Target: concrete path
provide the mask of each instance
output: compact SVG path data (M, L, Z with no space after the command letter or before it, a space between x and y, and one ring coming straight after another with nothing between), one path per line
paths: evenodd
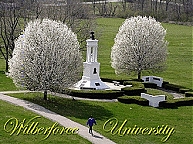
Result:
M23 90L21 91L8 91L0 92L0 100L3 100L16 105L21 106L36 113L53 121L57 122L61 125L65 127L70 127L75 128L75 127L79 128L78 134L82 137L88 140L94 144L116 144L116 143L106 138L98 133L94 131L93 130L94 136L90 135L88 132L88 127L82 125L55 113L46 109L43 107L33 103L27 101L12 97L6 95L6 94L15 93L23 93L34 92L32 91ZM108 100L94 99L90 99L74 97L65 94L51 93L49 94L55 95L61 97L68 98L72 99L73 98L77 100L90 100L111 102L115 102L118 100L116 99ZM170 93L174 96L174 99L179 98L183 98L184 96L175 92L163 89L161 90L166 91ZM125 86L120 85L118 86L114 86L113 83L105 83L112 89L118 90Z
M75 127L79 128L78 134L82 137L88 140L94 144L116 144L116 143L106 138L100 134L94 131L93 132L94 136L90 135L88 132L88 127L82 125L71 120L67 118L57 114L44 108L44 107L38 105L27 101L12 97L5 95L1 93L0 94L0 99L16 105L21 106L36 113L53 121L57 122L61 125L65 127L70 127L75 128Z
M167 90L163 88L158 88L158 89L169 93L172 94L174 99L184 98L185 96L184 95L171 90Z

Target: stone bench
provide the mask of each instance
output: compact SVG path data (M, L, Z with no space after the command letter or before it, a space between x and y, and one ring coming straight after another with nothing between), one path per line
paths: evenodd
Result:
M148 100L149 102L149 106L155 107L159 107L159 102L164 101L165 101L165 95L157 95L155 96L143 93L141 93L141 98L144 98Z
M119 86L120 84L120 82L116 81L111 81L113 82L115 86Z
M143 75L142 80L145 82L153 83L160 87L162 87L163 79L164 78L153 76L144 76Z

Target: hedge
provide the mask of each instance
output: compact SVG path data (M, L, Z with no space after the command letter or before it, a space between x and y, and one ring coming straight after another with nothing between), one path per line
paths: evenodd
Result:
M181 99L176 99L164 101L159 103L159 108L175 108L181 106L193 106L193 98L179 98ZM123 97L118 97L118 101L122 103L131 104L136 104L144 106L149 106L149 101L145 99L140 97L141 96L121 96Z
M157 88L157 84L153 83L143 82L143 83L146 89L147 88Z
M185 97L193 97L193 92L185 92Z
M145 93L146 91L144 86L141 82L131 81L126 81L125 80L124 85L133 85L130 87L126 87L121 89L121 91L123 91L125 95L131 96L138 95L138 96L142 94L140 93Z
M167 81L163 81L162 86L163 87L167 84L169 84L169 82Z
M159 107L171 108L175 108L181 106L193 106L193 98L178 98L180 99L176 99L164 101L159 103Z
M162 87L166 89L171 90L178 92L180 92L180 89L184 89L184 87L178 85L167 83L169 84L164 84Z
M184 94L189 91L191 90L189 89L182 88L178 91L183 94Z
M123 92L122 92L118 90L77 90L67 89L69 90L65 90L61 93L63 93L76 97L86 98L97 99L115 99L120 96L123 96Z
M129 104L138 104L144 106L148 106L149 104L148 100L145 99L140 97L141 96L121 96L123 97L119 97L117 98L119 102Z

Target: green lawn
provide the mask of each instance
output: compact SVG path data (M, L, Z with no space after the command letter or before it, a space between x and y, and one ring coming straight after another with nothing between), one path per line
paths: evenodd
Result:
M17 90L17 89L13 83L13 82L10 78L6 77L5 72L5 61L1 56L0 59L0 91L6 91L13 90Z
M162 143L161 139L165 136L161 135L141 135L143 134L135 135L126 135L121 137L116 134L114 136L109 132L105 132L102 127L107 119L114 117L119 120L119 127L126 118L128 120L125 127L134 127L135 124L139 127L148 128L166 125L171 128L174 127L175 131L166 143L171 144L179 144L184 143L188 144L192 142L192 135L193 131L192 126L192 113L193 107L189 106L178 107L177 109L160 109L132 104L123 104L118 102L114 103L85 101L75 101L54 97L50 97L48 102L43 101L42 96L38 98L36 93L31 94L11 94L13 96L28 100L43 106L47 108L71 119L85 125L88 117L91 113L97 120L97 125L93 128L105 136L120 144L129 144L127 143L136 144L158 144ZM163 25L167 30L167 34L166 39L169 41L167 65L168 69L164 72L157 74L151 74L154 75L163 77L165 81L169 81L171 83L178 84L192 89L192 27L163 23ZM10 136L2 130L6 120L12 117L16 117L21 120L30 118L37 115L22 108L8 104L4 102L0 101L1 130L0 137L0 143L74 143L85 143L86 141L79 137L65 136L54 136L47 140L39 142L41 135L29 136L24 135L14 136ZM124 20L123 19L109 18L97 18L98 27L101 32L101 36L99 39L99 46L98 59L101 64L101 77L106 78L116 78L114 71L111 67L110 62L110 56L111 48L114 43L114 39L119 27ZM4 72L5 67L4 60L0 57L0 91L11 90L17 90L11 79L7 78ZM46 126L49 126L53 123L41 117L41 123ZM138 78L135 76L128 76L122 75L118 78L126 79L133 78ZM147 75L145 72L143 75Z
M168 48L167 69L167 70L161 73L154 73L152 74L144 73L141 75L154 75L163 77L165 81L170 81L168 82L184 86L188 88L193 89L192 80L192 63L193 65L192 58L192 27L172 24L163 23L163 27L168 30L167 31L166 39L169 43ZM114 69L111 68L110 59L111 47L112 47L114 43L114 39L119 28L122 24L124 20L125 19L105 18L100 18L98 19L97 20L99 29L102 29L102 33L100 37L99 38L99 45L98 60L101 64L101 74L100 72L101 77L106 78L115 78L116 76L114 72ZM137 76L125 76L121 75L120 78L125 79L133 78L137 78Z
M37 93L30 93L28 94L9 94L12 96L31 101L38 104L59 114L69 118L83 125L85 125L88 117L92 114L97 120L97 125L93 127L98 132L119 144L129 144L127 143L136 144L160 144L163 137L166 136L166 133L156 135L154 134L147 135L137 134L131 134L120 136L117 134L113 135L109 132L105 132L103 128L104 123L109 119L114 117L118 119L119 123L115 130L116 130L120 127L124 120L128 120L124 127L129 127L133 128L135 126L142 128L151 128L160 126L160 127L168 125L169 128L174 128L175 131L169 138L166 142L168 144L180 144L185 143L189 144L193 138L191 137L192 131L192 106L187 106L179 107L175 109L159 109L151 107L145 106L141 106L134 104L125 104L118 102L103 102L85 101L79 100L73 101L72 99L68 99L51 96L49 94L49 101L43 101L43 94ZM106 129L110 128L108 124ZM125 128L123 128L122 133Z
M12 126L9 124L8 123L6 128L4 131L4 126L7 121L11 118L16 118L19 122L19 123L25 119L26 119L26 123L31 119L38 115L21 107L13 105L10 104L4 101L0 100L0 125L0 143L3 144L57 144L55 143L60 144L68 143L75 144L79 143L84 144L89 143L87 144L91 143L85 139L84 139L78 135L69 135L65 134L65 133L61 135L59 134L53 135L53 134L48 137L47 139L43 140L44 139L46 135L42 134L38 134L32 135L33 134L26 135L28 134L24 135L22 132L18 135L15 134L19 131L17 131L12 135L10 135ZM43 117L41 117L39 118L34 120L33 122L39 122L39 123L38 127L42 127L46 128L50 127L55 123ZM10 132L6 132L5 130L11 130ZM16 120L12 121L15 125L15 121Z
M193 65L192 58L192 27L188 26L177 25L173 24L169 24L163 23L163 27L167 29L167 33L166 38L169 43L168 47L167 70L161 73L156 73L150 74L146 73L142 73L142 75L154 75L163 77L165 81L170 81L168 82L180 85L187 87L185 88L193 89L192 80L192 63ZM113 18L98 18L97 20L98 26L98 30L100 33L99 39L98 37L99 43L98 60L101 64L100 71L100 76L103 78L115 78L117 77L121 79L126 79L137 78L137 76L126 76L124 75L116 76L113 68L111 68L110 60L111 48L112 47L114 43L114 39L117 33L119 28L122 24L124 20L125 19ZM16 89L9 78L6 78L3 71L5 70L5 66L4 61L1 56L0 61L0 91L9 90L14 90Z

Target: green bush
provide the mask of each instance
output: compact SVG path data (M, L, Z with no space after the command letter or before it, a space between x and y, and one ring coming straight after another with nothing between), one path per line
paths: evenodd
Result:
M193 106L193 98L178 98L180 99L176 99L164 101L159 103L159 107L170 108L175 108L181 106Z
M123 84L124 86L128 85L132 85L132 81L124 81Z
M145 99L140 97L141 96L121 96L123 97L118 97L118 101L122 103L131 104L138 104L144 106L148 106L149 104L148 100Z
M180 106L193 106L193 98L182 98L178 99L174 99L170 100L172 99L166 101L160 102L159 105L160 108L176 108ZM148 106L149 104L148 100L145 99L140 97L141 96L121 96L123 97L118 97L118 101L122 103L131 104L136 104L144 106Z
M113 81L116 81L121 83L119 84L123 84L125 80L119 79L113 79L105 78L101 78L102 81L107 82L113 83Z
M131 96L138 95L138 96L142 94L140 93L145 93L146 91L144 86L141 82L131 81L126 81L125 80L124 85L132 85L132 87L126 87L121 89L121 91L123 91L125 95Z
M97 99L116 99L118 97L123 95L123 92L116 90L74 90L68 89L66 90L65 90L61 93L63 93L76 97L86 98Z
M143 80L133 79L131 80L124 80L123 83L124 86L129 85L135 85L136 86L142 84L141 86L144 87L143 83L142 85Z
M168 81L163 81L162 85L163 89L167 83L168 84L170 83Z
M181 88L179 91L179 92L184 94L189 91L191 90L189 89Z
M180 89L183 89L184 87L178 85L167 83L169 84L165 84L164 83L163 88L170 90L177 91L175 92L180 92Z
M185 92L185 97L193 97L193 92Z
M147 88L157 88L157 84L153 83L143 82L143 83L146 89Z

